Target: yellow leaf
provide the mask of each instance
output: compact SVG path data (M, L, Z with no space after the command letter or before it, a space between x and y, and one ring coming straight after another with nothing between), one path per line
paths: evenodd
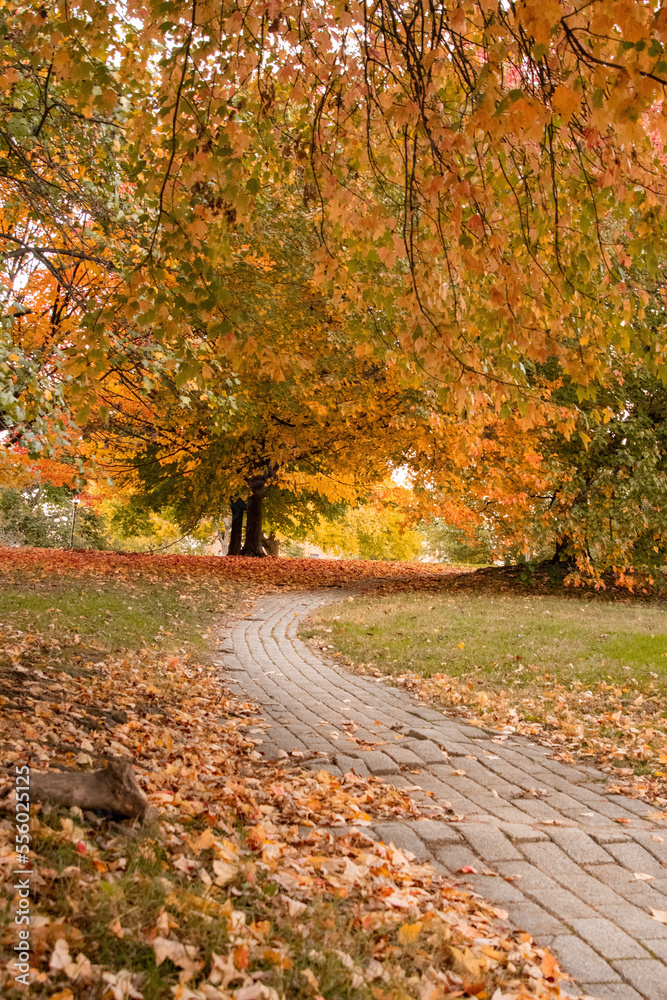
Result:
M195 852L199 853L200 851L211 847L214 839L211 830L207 829L195 840L190 845Z
M557 114L563 117L568 122L580 105L580 99L572 90L560 84L555 90L552 99L552 105Z
M416 922L411 924L409 923L404 924L399 930L398 935L399 944L406 945L414 943L419 935L423 925L423 922Z
M310 968L305 969L301 971L302 976L306 979L309 984L316 993L319 993L319 983L317 978Z
M480 976L483 970L482 964L480 962L467 947L462 951L452 946L451 951L456 963L461 966L470 974L475 977Z
M215 875L215 883L218 885L224 885L235 877L238 872L238 868L236 865L223 861L217 860L213 862L213 868Z

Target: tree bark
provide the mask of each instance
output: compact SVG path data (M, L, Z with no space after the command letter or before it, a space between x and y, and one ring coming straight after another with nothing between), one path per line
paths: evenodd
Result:
M264 535L262 537L262 545L267 555L273 557L278 557L279 553L279 547L280 543L273 530L268 537Z
M150 807L138 787L131 763L123 759L111 759L105 768L92 772L42 772L30 769L30 795L33 800L67 806L78 806L83 810L102 811L126 818L136 818L144 821Z
M254 481L250 482L252 492L248 501L246 525L245 543L240 555L258 557L265 557L262 545L262 536L263 500L266 488L265 481L260 482Z
M574 548L572 539L570 535L565 535L557 541L554 555L551 561L553 564L570 565L573 563Z
M244 500L238 498L231 502L231 509L232 513L228 552L227 555L232 556L242 554L243 526L243 518L247 506Z

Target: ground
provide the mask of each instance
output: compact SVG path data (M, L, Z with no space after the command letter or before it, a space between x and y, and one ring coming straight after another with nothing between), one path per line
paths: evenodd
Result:
M253 602L269 591L313 583L313 567L275 563L273 580L266 560L157 559L11 550L0 555L3 572L0 742L5 766L0 834L5 910L0 912L3 996L24 995L14 983L16 890L12 785L13 768L27 760L37 769L94 770L112 755L129 758L155 814L143 828L72 808L31 807L31 995L41 999L129 998L193 1000L309 998L368 1000L462 996L558 996L559 969L549 951L509 926L505 912L402 851L379 841L372 825L420 815L410 795L378 778L303 766L303 754L265 762L250 731L266 727L250 699L229 694L215 660L220 624L251 619ZM361 565L316 567L327 584L360 583ZM397 566L381 575L403 580L415 571Z

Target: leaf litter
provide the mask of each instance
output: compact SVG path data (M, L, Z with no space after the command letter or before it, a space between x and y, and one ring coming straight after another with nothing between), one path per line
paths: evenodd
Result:
M0 795L8 791L14 765L28 760L36 768L91 770L110 757L130 757L154 815L142 828L92 813L33 805L31 812L32 855L31 994L40 1000L132 1000L275 1000L349 997L353 1000L433 1000L476 996L481 1000L559 998L561 973L553 956L507 922L507 914L391 845L375 841L367 830L374 821L417 814L409 796L377 779L305 769L297 756L265 762L248 730L264 726L254 705L231 697L215 668L153 649L112 654L62 670L58 638L3 628L2 662L7 682L1 695L0 744L6 769L0 777ZM13 982L16 907L14 835L9 796L0 815L0 894L7 904L0 917L0 986L7 997L24 995Z

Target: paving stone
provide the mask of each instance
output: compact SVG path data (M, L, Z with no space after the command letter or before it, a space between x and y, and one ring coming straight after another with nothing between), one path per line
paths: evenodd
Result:
M398 765L413 766L418 766L424 762L408 747L404 747L399 744L398 745L385 747L383 752L393 759Z
M635 988L648 1000L667 1000L667 969L663 963L654 959L640 960L636 959L618 961L613 963L614 968Z
M632 872L640 872L654 875L659 877L667 874L667 869L663 868L661 863L641 845L634 842L629 842L609 846L608 850L619 863Z
M508 903L507 908L512 921L518 928L528 931L532 935L540 938L553 936L567 933L567 928L563 923L537 904L528 900L518 903Z
M398 849L409 851L419 860L424 860L430 855L430 851L420 839L415 831L416 824L410 824L398 822L388 822L384 823L375 823L372 828L385 843L393 843Z
M504 907L511 902L516 903L525 902L525 896L512 884L501 878L482 874L475 875L467 874L461 877L471 884L474 890L486 899Z
M437 800L448 802L456 815L463 816L482 812L481 808L474 802L462 795L439 779L428 772L424 771L420 774L409 775L413 780L414 785L424 790L433 792Z
M667 940L667 926L653 919L640 908L627 901L614 908L613 915L614 922L624 929L630 935L646 944L647 941L658 940Z
M538 798L528 798L524 797L519 799L514 800L513 804L538 821L561 821L562 817L560 813Z
M639 843L662 863L667 865L667 829L663 828L653 833L641 831L632 831L631 836L633 840Z
M630 835L620 830L609 829L600 831L593 831L589 834L593 840L602 845L627 842L631 839Z
M443 714L432 709L426 708L420 708L411 712L411 714L425 721L432 721L441 722L443 719Z
M357 758L363 761L371 773L377 775L387 775L399 772L399 768L395 761L380 751L370 751L359 753Z
M473 867L479 872L483 869L483 865L479 858L470 850L464 845L453 845L449 846L438 847L435 851L435 857L450 873L462 876L466 873L460 873L459 869L465 867Z
M554 889L538 887L528 888L522 885L522 891L532 899L540 904L547 910L569 925L573 919L581 918L581 919L598 917L598 913L569 891L561 888Z
M584 982L579 983L580 990L589 996L601 1000L644 1000L644 998L632 987L625 983L608 984Z
M571 796L562 792L555 792L544 797L540 800L559 812L567 810L580 808L577 800Z
M370 772L363 758L354 758L341 754L336 754L334 758L334 762L341 770L344 775L351 771L360 776L368 776Z
M621 981L618 973L585 942L575 935L570 934L555 937L551 943L551 948L556 957L562 960L564 966L570 974L579 979L585 978L592 981L605 983Z
M593 918L591 919L574 919L571 925L578 935L593 947L606 959L643 958L650 957L644 948L634 939L628 935L609 920L604 918Z
M518 823L507 822L503 822L500 827L512 841L518 843L533 842L544 841L548 839L547 834L543 831L527 825Z
M667 940L647 940L642 942L647 950L653 954L653 956L661 960L667 964Z
M304 765L307 769L315 771L326 771L339 777L343 777L343 771L337 766L331 762L327 761L308 760Z
M592 864L611 861L610 855L585 832L577 828L553 827L549 832L551 839L578 864Z
M649 817L655 810L655 806L650 805L641 800L631 799L626 796L612 794L608 794L606 799L615 803L627 811L633 812L641 816Z
M412 739L407 746L413 752L421 763L426 764L442 764L446 762L446 757L442 750L437 744L430 740L426 739Z
M521 860L522 856L507 837L499 830L486 824L472 823L460 823L455 826L475 852L486 862Z
M452 825L446 822L434 820L419 820L414 823L414 830L418 837L431 849L444 845L449 844L461 843L461 837L457 829Z
M580 871L579 866L555 843L549 841L537 843L529 843L522 845L521 849L524 856L534 865L548 871L553 878L559 879L560 874L566 871Z
M650 885L643 881L633 878L633 872L618 865L600 865L595 868L596 878L601 880L616 892L629 901L647 909L652 906L661 909L665 901L665 897L651 889Z
M609 817L593 810L588 809L584 810L579 809L577 810L564 810L561 815L561 819L565 818L570 821L569 825L577 824L584 828L592 837L599 829L608 829L610 822Z

